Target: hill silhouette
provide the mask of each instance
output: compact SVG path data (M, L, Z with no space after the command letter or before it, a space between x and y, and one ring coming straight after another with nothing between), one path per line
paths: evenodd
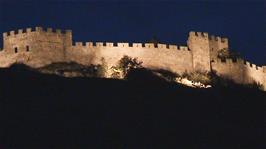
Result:
M206 89L200 89L190 88L172 83L166 82L147 71L132 72L128 77L128 81L112 79L88 78L66 78L53 75L41 74L22 65L16 65L9 68L0 70L0 100L2 117L1 122L1 147L10 149L21 148L55 149L90 148L147 148L170 148L225 149L263 148L264 142L264 113L266 93L255 89L242 86L217 87Z

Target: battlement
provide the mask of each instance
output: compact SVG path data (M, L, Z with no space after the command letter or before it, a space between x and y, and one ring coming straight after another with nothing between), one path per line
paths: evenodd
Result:
M36 27L34 28L18 29L17 31L13 30L8 32L4 32L3 34L3 38L6 39L7 37L11 37L20 35L25 34L37 32L40 33L46 33L50 34L52 33L61 35L59 34L72 34L72 31L70 30L65 30L64 32L60 29L56 29L48 28L45 30L41 27Z
M212 41L220 42L224 43L228 43L228 38L224 38L219 36L210 35L212 36L209 36L209 40Z
M122 55L127 55L133 57L138 57L140 61L143 61L143 66L169 70L176 73L191 72L201 70L209 72L213 70L222 75L227 76L231 79L236 80L241 83L254 81L262 83L266 86L265 78L266 70L266 66L262 66L262 67L239 58L236 59L228 58L223 59L217 58L219 50L224 49L228 49L228 39L217 36L210 36L205 32L189 32L189 36L187 44L189 46L180 46L173 44L153 43L149 43L107 42L72 42L72 30L67 30L63 31L59 29L36 27L34 28L19 29L16 31L12 31L3 33L4 40L3 45L4 52L0 48L0 66L3 67L9 66L17 61L36 67L42 66L53 62L72 61L86 65L97 64L104 58L109 65L115 65Z
M82 47L84 45L83 42L76 42L75 41L74 46Z
M166 49L167 47L167 45L165 44L157 44L157 47L162 49Z
M208 37L208 33L204 32L199 32L191 31L190 33L189 31L189 36L193 36L202 37Z
M189 51L188 47L186 46L179 46L178 50Z
M62 34L62 30L60 29L55 29L55 30L51 28L47 28L46 32L49 33L51 33Z
M144 43L145 47L148 48L155 48L154 43Z
M213 63L228 64L234 64L232 65L236 64L235 65L239 64L243 64L243 66L246 66L244 67L252 69L256 70L263 71L264 68L260 66L257 66L257 65L250 62L242 59L241 58L235 59L229 58L223 59L219 58L216 60L218 61ZM264 65L265 69L266 71L266 68Z
M169 45L169 49L176 50L178 49L177 45Z
M137 48L147 48L164 49L168 49L184 51L190 51L188 47L186 46L182 46L163 44L159 44L155 45L154 43L122 43L104 42L85 42L87 43L81 42L75 42L73 46L80 47L117 47L130 48L128 47Z
M218 58L216 61L218 61L216 63L229 63L227 64L238 63L243 62L243 60L242 59L238 59L226 58L220 59L222 58ZM215 63L215 61L213 62Z
M143 44L141 43L133 43L132 45L134 48L143 47Z
M117 43L117 47L129 47L129 43Z
M257 65L252 63L248 61L244 61L244 65L247 67L258 69L258 66Z

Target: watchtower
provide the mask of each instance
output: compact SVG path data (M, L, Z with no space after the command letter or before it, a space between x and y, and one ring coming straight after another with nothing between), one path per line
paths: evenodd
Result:
M189 37L187 43L187 44L192 53L192 63L194 71L199 71L203 72L210 71L210 50L209 46L208 33L196 32L191 32L189 33Z
M230 49L228 49L229 47L228 38L224 38L218 37L212 35L212 36L209 37L209 43L210 51L210 55L211 61L216 60L218 55L219 51L223 49L228 50Z

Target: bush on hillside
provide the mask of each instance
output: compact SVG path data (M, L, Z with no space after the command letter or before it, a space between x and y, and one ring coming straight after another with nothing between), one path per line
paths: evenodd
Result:
M211 81L211 77L209 73L208 72L196 71L194 72L189 72L191 73L186 72L181 75L181 77L186 78L193 81L198 82L200 82L204 84L209 84Z
M141 64L143 63L139 61L138 62L137 58L132 58L128 56L125 55L125 56L120 59L117 65L112 67L111 70L112 68L112 75L110 75L114 78L124 78L128 73L130 71L133 69L142 68Z

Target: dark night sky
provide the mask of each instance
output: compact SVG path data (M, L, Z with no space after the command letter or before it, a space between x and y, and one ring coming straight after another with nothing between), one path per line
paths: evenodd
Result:
M67 0L47 1L6 0L0 0L0 32L4 32L23 28L39 26L73 30L73 35L74 41L101 41L124 42L144 42L149 40L155 36L163 43L168 43L180 45L186 45L187 36L189 31L196 31L209 32L209 34L218 35L229 38L231 48L238 51L248 60L257 64L266 64L266 1L254 1L249 0L241 1L218 1L214 2L206 1L196 2L191 0L182 2L164 1L147 1L143 2L139 1L123 1L107 0L103 1Z

